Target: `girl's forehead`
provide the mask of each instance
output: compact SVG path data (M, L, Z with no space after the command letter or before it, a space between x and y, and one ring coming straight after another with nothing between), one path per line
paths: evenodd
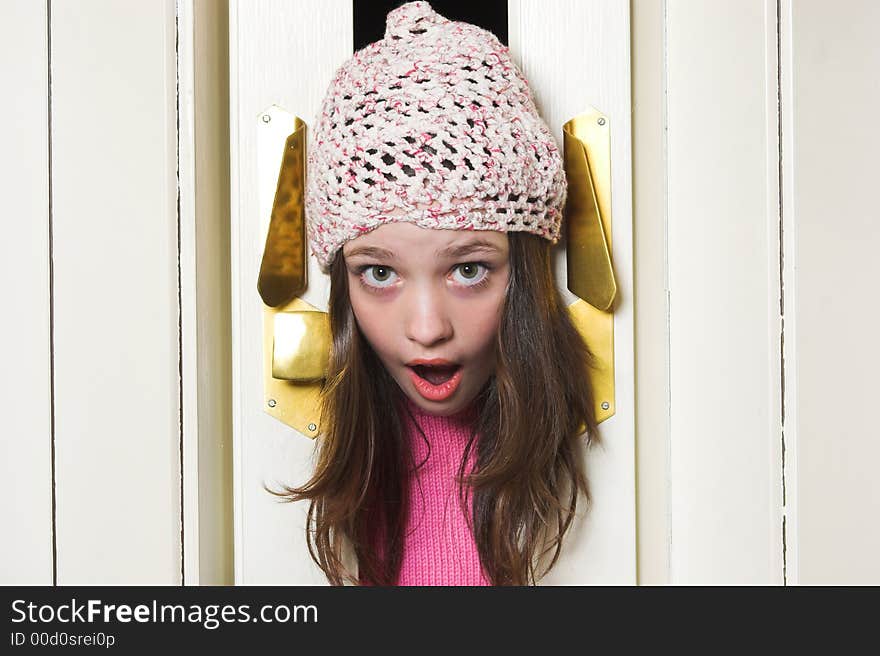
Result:
M368 255L384 254L402 259L431 256L436 257L451 256L463 248L468 247L477 248L489 252L495 251L502 256L508 253L508 241L506 233L492 230L461 230L425 228L410 222L401 222L386 223L370 231L348 241L343 247L345 257L353 257L359 254Z

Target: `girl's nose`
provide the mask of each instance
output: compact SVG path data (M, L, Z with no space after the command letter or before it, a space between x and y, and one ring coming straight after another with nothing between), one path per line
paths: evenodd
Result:
M439 293L433 290L423 290L415 295L409 308L406 324L406 337L425 347L433 346L449 340L453 334L453 328L451 318Z

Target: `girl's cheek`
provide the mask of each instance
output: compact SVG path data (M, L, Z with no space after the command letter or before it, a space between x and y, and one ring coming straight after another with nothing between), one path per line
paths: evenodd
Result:
M385 350L386 346L384 342L391 338L394 333L394 322L393 315L387 306L376 302L368 292L352 291L349 298L357 323L368 342L377 350Z
M480 321L477 332L479 341L485 346L492 342L496 336L500 323L500 317L497 307L487 308L485 314L480 317Z

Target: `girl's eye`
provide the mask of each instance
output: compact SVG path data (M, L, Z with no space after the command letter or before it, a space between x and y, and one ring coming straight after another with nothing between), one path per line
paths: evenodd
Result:
M454 269L462 274L461 280L463 285L472 287L478 285L486 279L488 272L488 268L484 263L471 262L459 264Z
M360 273L362 279L366 278L366 284L373 287L383 288L390 286L389 281L393 281L392 275L394 270L389 267L380 265L370 265L362 268ZM371 281L367 275L369 271L376 272Z

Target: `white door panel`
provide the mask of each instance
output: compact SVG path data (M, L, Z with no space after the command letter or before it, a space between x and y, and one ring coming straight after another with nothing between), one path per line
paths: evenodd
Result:
M262 305L256 286L282 146L295 114L311 126L333 73L353 53L351 0L289 3L280 0L261 3L236 2L231 5L230 28L232 175L233 284L236 583L327 583L309 557L304 537L306 504L282 504L263 490L262 484L302 484L312 473L314 442L263 412L262 361ZM544 583L635 583L635 529L633 443L633 406L630 106L629 61L629 10L626 2L567 2L545 3L519 0L509 3L509 31L511 51L535 90L541 111L562 146L562 123L594 106L609 116L611 127L613 258L621 302L615 313L616 415L599 426L605 443L587 457L594 504L586 519L581 519L567 539L561 559ZM303 298L320 309L326 309L329 280L309 257L309 289ZM558 280L565 282L564 253L557 252ZM282 130L276 123L282 116L287 122ZM567 301L576 298L565 290Z
M3 540L0 555L0 584L44 585L53 583L52 523L51 383L49 257L48 42L46 4L20 0L3 4L0 20L0 59L3 63L4 102L0 103L0 125L3 131L3 147L0 151L0 189L5 200L0 219L0 273L4 296L3 320L0 324L0 353L4 374L0 383L3 424L0 433L0 496L3 500L0 524L5 535L15 538Z

